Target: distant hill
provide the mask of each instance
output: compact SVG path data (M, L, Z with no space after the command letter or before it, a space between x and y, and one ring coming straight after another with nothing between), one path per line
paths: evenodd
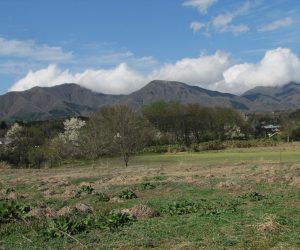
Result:
M105 105L109 105L118 101L123 96L119 95L107 95L93 92L76 84L63 84L52 87L35 87L26 91L20 92L10 92L4 95L0 96L0 119L11 120L42 120L54 118L71 116L86 115L96 110L100 107Z
M195 86L191 86L180 82L155 80L139 90L128 95L110 95L97 93L73 83L60 85L52 87L35 87L26 91L18 92L10 92L0 96L0 120L42 120L54 118L84 115L85 116L106 105L111 105L119 103L126 104L134 108L139 108L159 100L168 101L177 101L183 103L198 103L202 105L211 107L218 106L235 108L247 112L260 112L280 110L294 110L300 108L300 84L292 83L279 87L257 87L246 92L241 96L209 90Z
M300 108L300 84L292 82L283 86L271 87L256 87L244 93L242 97L246 98L253 102L253 110L258 111L263 111L286 110L294 110Z
M160 81L156 80L151 82L147 85L139 90L122 98L120 102L127 104L132 107L138 108L142 106L147 105L151 103L159 100L166 101L176 101L187 104L188 103L198 103L202 105L211 107L218 106L223 106L230 107L242 110L249 110L252 102L245 98L233 95L234 94L223 93L209 90L195 86L188 85L180 82L170 81Z

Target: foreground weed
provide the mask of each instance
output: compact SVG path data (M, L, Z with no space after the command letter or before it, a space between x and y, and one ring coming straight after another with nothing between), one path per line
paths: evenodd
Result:
M134 199L138 198L137 196L132 190L126 189L127 190L123 190L119 195L119 198L126 199Z
M147 183L142 183L141 186L142 189L146 190L155 189L156 186L153 184L149 182L145 182Z
M92 193L94 190L94 188L90 186L86 185L85 186L81 186L76 192L76 195L74 196L79 197L83 194L92 194Z
M257 192L252 192L250 193L245 194L241 196L240 197L240 198L245 199L249 199L251 201L260 201L266 198L265 196Z
M107 194L100 192L101 193L96 193L96 198L97 196L98 201L103 202L107 202L111 199L110 198Z
M30 206L25 204L20 204L14 201L3 201L5 202L0 202L0 221L1 223L10 222L10 221L23 219L27 217L30 210Z
M72 216L74 217L60 217L53 220L49 223L45 231L45 234L51 238L61 238L66 236L84 232L88 229L89 220L85 220L78 217Z

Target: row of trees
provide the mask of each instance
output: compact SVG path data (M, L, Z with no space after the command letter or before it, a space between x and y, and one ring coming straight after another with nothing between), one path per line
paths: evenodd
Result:
M210 141L235 140L245 140L261 136L258 125L263 122L263 116L252 115L247 117L240 112L227 108L212 108L202 107L197 104L190 104L186 105L175 103L156 102L138 111L134 111L126 106L103 107L88 118L72 118L64 121L60 120L44 122L35 122L26 124L17 123L10 127L2 123L0 132L5 135L5 144L0 147L0 159L17 166L40 167L46 164L50 166L57 165L65 159L72 158L84 158L95 159L105 156L121 155L127 166L130 156L139 152L148 146L157 145L175 144L184 145L188 147L192 144ZM285 131L292 138L300 138L300 127L297 122L300 118L300 112L291 114L289 126L285 125Z

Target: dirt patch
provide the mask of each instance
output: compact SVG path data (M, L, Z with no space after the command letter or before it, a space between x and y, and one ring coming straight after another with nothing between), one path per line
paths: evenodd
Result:
M290 183L290 185L297 187L300 187L300 176L296 176L292 177L292 179Z
M57 213L57 215L62 217L72 215L70 214L79 213L91 213L93 211L91 207L83 203L78 203L78 204L70 206L67 206L60 209Z
M234 182L230 181L224 181L226 182L221 182L217 184L217 188L221 188L235 190L242 188L240 187L242 186Z
M54 209L47 207L36 207L38 208L33 208L30 212L30 216L37 219L49 218L53 218L57 217L57 213Z
M30 196L27 194L22 194L15 192L17 191L7 189L3 189L1 190L0 191L0 200L15 200L28 198Z
M66 187L65 190L62 195L65 198L74 198L76 196L77 192L77 187L74 185L73 185Z
M138 205L136 205L129 209L123 209L122 212L130 214L130 215L139 220L140 219L144 219L157 217L160 215L158 211L156 211L152 208L146 205L140 204Z

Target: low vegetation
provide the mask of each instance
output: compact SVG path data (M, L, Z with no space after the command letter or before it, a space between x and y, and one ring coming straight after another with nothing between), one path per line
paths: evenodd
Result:
M299 210L300 164L299 143L290 141L298 139L298 113L278 115L244 115L228 108L205 108L198 105L157 102L139 111L132 110L125 106L104 107L89 118L71 118L67 120L31 123L0 124L0 135L6 139L0 146L0 249L185 249L300 249L300 215ZM281 131L268 131L263 129L264 124L281 124Z
M300 219L299 206L300 164L299 144L286 144L281 152L278 147L229 149L221 151L187 152L179 154L168 153L164 154L147 154L136 156L128 167L124 168L118 157L109 158L94 162L78 161L69 162L58 168L39 170L22 169L16 170L7 168L1 169L0 194L0 246L5 249L38 249L42 248L59 249L175 249L253 249L298 249L300 245Z

